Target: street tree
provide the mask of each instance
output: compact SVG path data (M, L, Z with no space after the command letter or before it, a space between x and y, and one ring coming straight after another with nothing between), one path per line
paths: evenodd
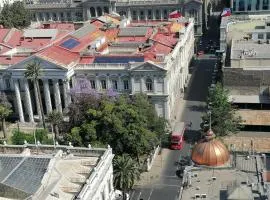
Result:
M205 131L210 128L209 127L210 119L210 114L211 116L211 127L217 136L227 136L225 135L236 133L241 127L242 118L236 114L237 109L229 102L228 95L228 90L227 90L219 83L217 84L216 84L215 88L210 89L207 101L208 105L208 112L203 115L202 117L202 121L201 128Z
M29 26L31 22L31 15L29 11L24 7L24 3L19 1L16 1L12 4L4 4L3 8L0 14L0 24L4 26L6 28L10 28L14 27L17 28L22 29Z
M59 138L59 126L63 121L63 116L61 112L54 110L48 114L48 121L51 125L53 129L53 133L54 131L53 135L55 132L55 139L58 140Z
M2 129L4 137L4 138L8 137L6 135L6 126L5 119L12 113L11 106L11 105L7 99L6 95L4 93L0 93L0 117Z
M137 94L131 98L126 95L119 95L112 90L109 90L102 95L98 94L90 88L88 90L82 91L83 90L75 84L74 91L71 91L73 100L69 108L70 130L66 137L66 142L74 141L78 145L99 144L103 145L110 144L112 147L116 155L128 154L136 159L139 164L141 155L149 154L157 144L158 146L162 133L164 136L167 122L156 114L154 107L150 103L147 96L142 94ZM84 81L82 80L76 82L79 83ZM88 85L85 82L83 86Z
M126 200L127 198L126 194L133 186L136 180L138 180L140 177L140 170L138 165L132 159L129 155L123 154L125 155L119 156L118 156L113 160L114 174L114 184L116 188L122 190L123 194L123 199Z
M40 62L36 61L30 62L32 63L27 64L25 73L24 74L25 78L30 79L32 82L34 86L34 91L36 99L37 108L39 116L39 120L40 118L42 121L43 126L44 130L46 128L45 119L42 102L40 90L39 83L39 79L42 75L42 71L41 69Z

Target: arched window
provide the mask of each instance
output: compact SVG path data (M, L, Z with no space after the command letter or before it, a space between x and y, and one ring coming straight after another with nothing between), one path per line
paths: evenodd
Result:
M198 19L198 14L197 10L193 9L189 11L189 15L192 19L193 17L196 22Z
M102 14L102 9L99 7L97 7L97 12L98 16L101 16Z
M91 17L95 17L96 16L95 12L95 8L93 7L91 7L90 10Z
M146 88L148 92L152 92L153 90L153 83L151 78L147 78L146 81Z

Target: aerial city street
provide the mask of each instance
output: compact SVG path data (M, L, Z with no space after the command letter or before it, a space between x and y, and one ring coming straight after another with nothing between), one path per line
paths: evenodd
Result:
M225 200L270 200L270 56L270 0L182 0L46 0L9 0L0 2L0 199L87 200L183 200L194 199Z

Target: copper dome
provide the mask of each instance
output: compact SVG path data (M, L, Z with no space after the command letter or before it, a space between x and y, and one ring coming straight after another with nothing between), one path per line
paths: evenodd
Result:
M211 130L206 134L206 136L205 140L196 144L192 151L192 159L195 163L199 165L214 166L219 166L225 164L229 159L229 153L225 145L220 141L216 139L214 139L214 135L213 132L210 132Z

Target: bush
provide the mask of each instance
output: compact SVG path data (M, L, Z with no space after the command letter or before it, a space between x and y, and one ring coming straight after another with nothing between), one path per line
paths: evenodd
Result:
M27 133L20 131L19 131L16 129L12 131L13 135L11 138L12 144L19 145L23 145L25 140L30 144L34 144L35 142L34 133ZM36 141L40 141L41 144L53 144L53 140L49 138L48 137L48 132L45 130L36 130L35 133L36 137Z

